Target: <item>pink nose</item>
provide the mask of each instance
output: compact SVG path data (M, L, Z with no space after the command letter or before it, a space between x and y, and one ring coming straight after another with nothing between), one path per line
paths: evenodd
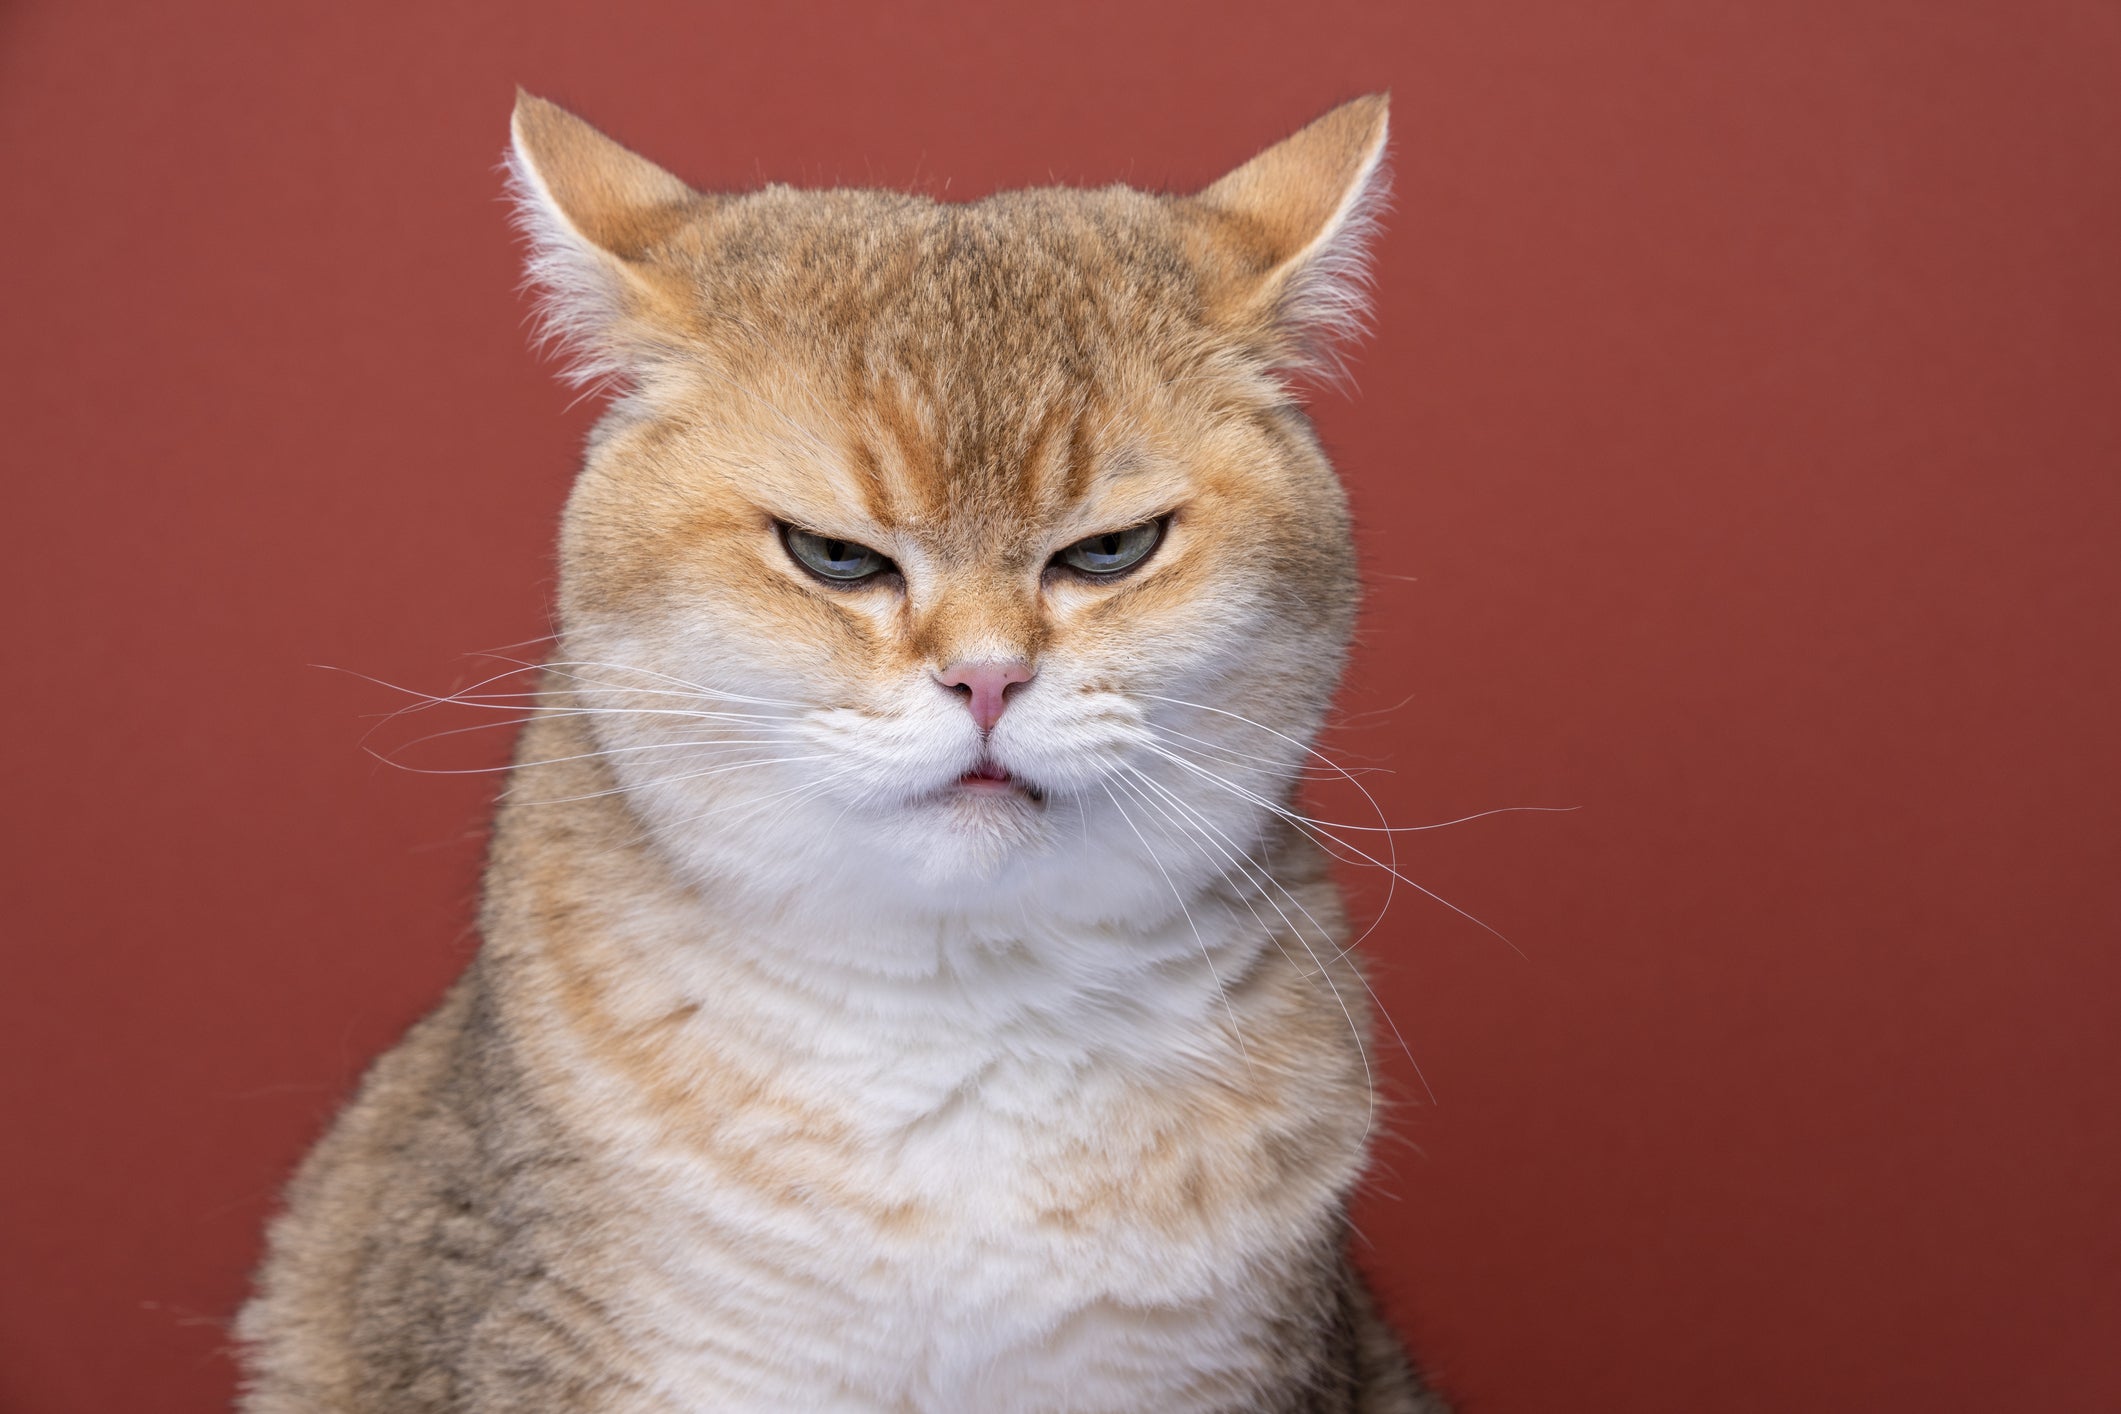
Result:
M1004 711L1008 690L1015 685L1030 681L1035 675L1032 667L1020 659L995 662L961 662L950 665L937 674L937 680L944 686L963 695L974 718L982 732L990 732Z

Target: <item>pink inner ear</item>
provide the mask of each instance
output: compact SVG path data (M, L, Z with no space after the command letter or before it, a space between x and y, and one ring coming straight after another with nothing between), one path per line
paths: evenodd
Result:
M963 662L950 665L937 674L937 681L947 688L962 692L968 699L967 705L982 732L990 732L1006 707L1006 694L1011 687L1031 680L1034 675L1032 667L1021 659L995 662Z

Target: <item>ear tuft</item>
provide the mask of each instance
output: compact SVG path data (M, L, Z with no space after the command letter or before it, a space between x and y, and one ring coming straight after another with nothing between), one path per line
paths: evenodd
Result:
M565 379L579 385L613 385L631 381L645 352L636 317L653 295L653 264L660 245L703 201L680 180L611 140L564 109L519 89L511 124L512 141L506 159L508 193L515 205L515 223L525 239L527 283L539 290L540 344L562 352Z
M1278 367L1339 376L1345 373L1338 349L1366 333L1371 281L1370 250L1390 194L1386 164L1389 98L1371 95L1343 104L1214 183L1193 199L1234 229L1237 298L1248 322L1263 322L1270 360Z

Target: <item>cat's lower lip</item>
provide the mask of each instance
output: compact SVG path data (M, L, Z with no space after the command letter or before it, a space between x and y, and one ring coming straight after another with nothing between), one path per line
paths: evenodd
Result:
M955 787L961 792L980 795L1021 795L1035 801L1043 801L1043 792L991 762L983 764L959 777Z

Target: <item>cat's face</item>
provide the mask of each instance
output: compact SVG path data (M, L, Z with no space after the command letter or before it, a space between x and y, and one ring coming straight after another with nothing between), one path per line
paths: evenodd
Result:
M964 207L878 193L766 191L742 198L701 199L546 105L518 110L518 158L547 275L590 360L628 387L596 436L563 531L561 668L628 798L683 867L789 899L852 890L885 911L1121 921L1242 871L1302 761L1339 673L1355 592L1343 498L1305 422L1274 375L1344 289L1328 265L1375 168L1383 115L1350 105L1283 147L1341 119L1325 149L1284 158L1279 208L1255 190L1279 147L1191 202L1126 191L1017 193Z

